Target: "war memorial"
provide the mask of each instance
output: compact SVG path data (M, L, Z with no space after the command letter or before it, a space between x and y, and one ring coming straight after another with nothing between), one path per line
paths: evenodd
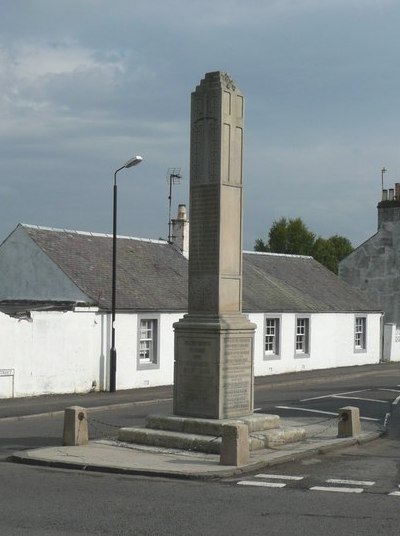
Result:
M147 416L145 428L122 428L119 432L119 440L164 447L197 450L205 452L221 453L221 464L238 465L246 463L248 451L265 448L277 441L282 442L296 441L305 438L304 429L284 430L280 428L279 415L254 414L254 391L253 346L255 327L242 312L242 242L243 206L244 96L227 73L217 71L207 73L191 96L190 183L190 221L188 312L175 326L175 353L173 415ZM229 446L224 454L224 444Z

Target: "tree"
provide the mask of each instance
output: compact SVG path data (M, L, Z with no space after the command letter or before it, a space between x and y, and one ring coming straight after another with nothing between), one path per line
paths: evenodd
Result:
M330 239L325 239L318 237L314 243L312 255L314 258L316 260L335 273L337 273L338 269L338 262L334 246L330 241Z
M287 220L286 218L282 218L274 222L268 234L268 240L264 243L261 238L256 240L255 247L255 251L264 251L288 254L294 254L311 255L313 246L315 241L315 236L306 226L303 221L299 218Z
M338 273L338 265L341 260L354 250L351 243L347 238L338 235L334 235L327 239L318 236L307 228L301 218L288 219L284 218L274 221L268 233L268 238L265 242L259 238L255 241L254 251L259 251L289 254L311 255L319 262L335 273Z

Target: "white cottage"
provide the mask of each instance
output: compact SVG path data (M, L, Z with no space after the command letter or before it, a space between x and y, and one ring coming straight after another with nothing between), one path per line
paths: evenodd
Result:
M47 393L83 392L108 389L109 373L112 236L108 235L19 225L0 246L0 332L2 336L2 353L0 359L0 397L37 395ZM377 307L310 257L245 252L243 259L243 310L257 326L254 353L255 375L261 375L344 366L379 363L381 355L381 313ZM118 237L116 344L117 350L117 389L173 384L174 347L173 325L187 310L188 260L178 247L165 241L147 240L129 237Z

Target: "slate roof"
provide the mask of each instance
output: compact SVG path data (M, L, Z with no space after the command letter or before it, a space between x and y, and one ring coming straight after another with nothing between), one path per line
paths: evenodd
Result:
M179 251L165 241L155 241L123 237L117 237L117 274L116 305L117 309L163 311L185 311L187 307L187 261ZM23 225L24 230L34 241L84 293L88 295L100 308L111 309L112 263L112 236L100 234L43 228Z
M307 256L285 255L265 253L245 252L243 258L243 310L247 312L343 312L380 311L379 307L339 278L339 277L312 258Z
M312 258L301 256L243 252L243 312L301 312L306 313L380 311L379 307L370 301ZM117 309L145 311L187 311L188 260L173 246L164 241L147 240L128 237L118 237L117 292ZM24 230L46 254L50 257L71 280L101 308L111 309L111 280L112 236L92 233L42 228L23 225Z

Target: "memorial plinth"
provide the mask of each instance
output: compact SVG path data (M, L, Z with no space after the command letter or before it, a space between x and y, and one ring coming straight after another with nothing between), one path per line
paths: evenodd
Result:
M192 95L191 117L190 208L190 222L188 314L175 326L174 414L192 417L222 419L250 415L253 411L253 340L255 327L242 312L242 222L243 190L242 175L244 111L244 97L228 74L220 72L207 73Z

